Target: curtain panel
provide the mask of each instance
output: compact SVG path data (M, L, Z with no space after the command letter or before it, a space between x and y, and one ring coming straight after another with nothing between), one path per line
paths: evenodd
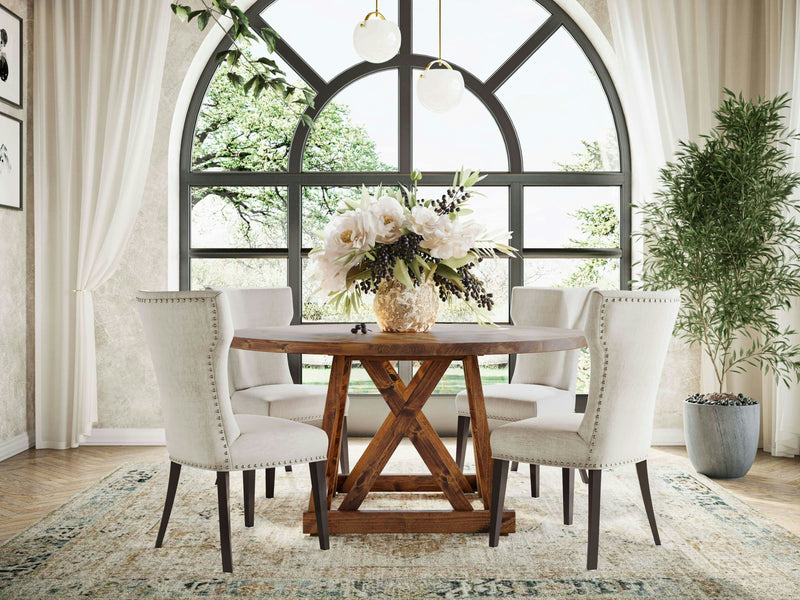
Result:
M651 199L657 187L658 170L674 156L678 140L695 139L713 126L713 112L719 105L724 87L748 97L773 96L787 91L794 99L789 116L791 128L798 129L800 122L800 24L796 0L609 0L609 10L615 47L624 75L622 88L628 94L630 111L627 115L634 144L634 203ZM752 369L747 374L729 376L726 386L732 391L746 393L762 401L762 436L764 449L776 455L790 456L800 454L800 386L780 386L774 377ZM800 331L800 308L796 304L792 310L779 314L780 322ZM701 367L701 392L715 388L710 362L704 358ZM800 168L796 144L794 169Z
M138 214L151 155L170 21L169 3L162 0L139 0L132 2L89 0L49 0L38 3L34 23L34 142L36 349L36 448L68 448L77 446L88 435L97 419L97 378L95 352L95 329L92 291L109 278L116 269Z

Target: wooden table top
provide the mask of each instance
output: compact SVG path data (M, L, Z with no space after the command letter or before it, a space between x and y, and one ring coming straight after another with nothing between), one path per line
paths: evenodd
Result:
M260 351L351 356L383 356L387 358L452 357L471 355L533 353L576 349L587 346L582 330L521 326L508 326L492 327L473 324L437 324L427 333L384 333L374 324L368 324L369 334L351 334L352 323L314 324L236 330L231 348Z

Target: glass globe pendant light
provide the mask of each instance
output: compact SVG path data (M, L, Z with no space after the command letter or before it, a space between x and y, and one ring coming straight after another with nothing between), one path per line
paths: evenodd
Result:
M418 100L428 109L435 112L444 112L453 108L459 103L464 91L464 83L462 74L458 71L453 69L448 63L441 58L441 28L442 24L441 11L441 0L439 0L439 58L429 63L420 77L417 88ZM430 68L436 64L441 68Z
M359 22L356 26L353 33L353 44L358 55L363 59L372 63L382 63L395 56L399 51L401 40L401 33L396 23L387 20L378 10L378 0L376 0L375 11L367 14L363 21ZM375 19L370 20L374 15Z

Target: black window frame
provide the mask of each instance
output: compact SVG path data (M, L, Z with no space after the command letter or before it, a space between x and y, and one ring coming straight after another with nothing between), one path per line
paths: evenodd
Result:
M631 276L631 158L628 131L620 99L607 68L585 34L555 0L532 0L551 14L484 82L460 65L451 63L464 77L465 87L481 101L497 123L507 154L509 169L503 172L489 171L479 185L509 188L508 219L512 246L521 249L518 257L510 258L508 289L524 284L524 258L603 258L620 260L620 289L629 289ZM424 69L435 57L413 53L413 0L398 2L398 21L403 40L398 55L381 65L364 62L353 65L327 82L283 38L277 42L276 51L316 93L315 106L305 111L314 120L335 96L350 84L366 76L386 70L396 70L398 75L398 170L382 172L307 172L302 170L304 152L310 129L299 120L292 139L286 172L229 172L192 170L192 152L195 128L205 95L218 66L212 55L201 74L189 104L182 134L179 167L180 197L179 246L180 252L179 283L182 290L191 287L190 260L200 258L287 258L287 284L293 291L294 324L302 322L302 261L311 249L302 246L302 187L307 186L343 186L411 184L410 174L413 168L413 78L415 69ZM569 33L590 62L608 99L619 145L619 171L524 171L521 143L510 116L496 94L505 81L561 27ZM287 188L287 248L191 248L191 188L212 186L282 186ZM619 248L526 248L524 238L524 189L538 186L583 186L619 188ZM277 0L258 0L245 14L256 29L267 25L260 13ZM425 171L423 177L424 185L447 186L452 182L452 173ZM300 356L290 356L290 368L296 381L301 381ZM224 38L213 53L228 48L228 41Z

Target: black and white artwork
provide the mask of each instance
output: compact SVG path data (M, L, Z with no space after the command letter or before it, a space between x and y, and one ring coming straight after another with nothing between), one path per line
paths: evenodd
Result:
M1 5L0 6L0 100L21 108L22 98L22 19Z
M22 122L8 115L0 114L0 207L4 207L22 209Z

